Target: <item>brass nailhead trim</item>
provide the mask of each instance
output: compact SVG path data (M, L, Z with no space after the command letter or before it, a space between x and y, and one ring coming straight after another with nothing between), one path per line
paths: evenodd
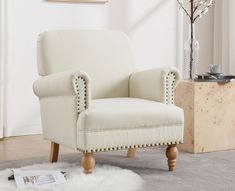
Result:
M171 73L168 73L165 79L166 79L165 82L166 88L165 92L166 90L165 94L166 96L165 99L165 103L168 104L174 104L174 87L176 80L176 74L173 72L169 72ZM172 82L170 85L170 80L168 79L172 79L173 78ZM169 89L170 87L170 91ZM171 95L170 94L171 92ZM171 100L170 98L171 97Z
M181 144L184 142L180 141L176 141L174 142L168 142L154 143L148 144L138 145L122 146L114 147L93 149L87 150L83 150L78 148L78 150L79 150L85 153L95 152L106 151L115 150L119 150L133 148L138 148L153 147L161 145L159 146L165 146L175 144Z
M84 77L80 76L79 76L75 78L75 82L73 83L75 83L77 98L77 111L79 115L81 113L80 102L81 104L80 95L80 91L78 83L78 80L82 80L83 81L84 91L85 92L84 95L84 99L83 101L85 102L83 102L85 106L86 109L87 107L87 93L86 95L87 89L87 83Z

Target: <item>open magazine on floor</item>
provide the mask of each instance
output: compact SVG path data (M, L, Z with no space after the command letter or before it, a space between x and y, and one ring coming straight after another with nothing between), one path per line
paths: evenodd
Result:
M19 188L31 188L42 187L60 184L65 184L66 182L65 176L59 171L55 170L21 170L15 169L13 170L14 174L14 178L18 189Z

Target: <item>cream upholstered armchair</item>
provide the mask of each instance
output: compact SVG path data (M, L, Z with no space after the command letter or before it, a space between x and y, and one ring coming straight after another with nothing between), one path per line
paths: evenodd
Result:
M168 146L166 153L170 172L175 168L177 152L176 144L182 143L183 139L183 111L174 105L174 89L179 79L179 73L174 69L156 69L145 71L136 72L134 61L130 46L129 40L125 34L115 31L91 30L63 30L61 31L52 31L46 32L40 35L38 43L38 70L41 77L34 84L34 92L39 97L40 103L43 132L44 138L51 141L51 149L50 162L56 162L58 158L59 144L76 149L83 152L82 164L84 168L84 173L91 173L95 163L93 153L100 151L108 151L122 149L128 149L128 157L134 157L136 148L164 145Z

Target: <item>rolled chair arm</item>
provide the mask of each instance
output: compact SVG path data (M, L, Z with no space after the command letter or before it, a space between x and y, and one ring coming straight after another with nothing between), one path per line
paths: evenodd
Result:
M132 74L130 77L129 84L129 91L130 97L140 98L145 99L161 102L167 104L174 104L174 89L178 83L180 79L180 76L178 70L174 68L162 68L160 69L155 69L137 72Z
M38 79L34 82L33 87L34 93L41 99L45 97L51 97L70 96L75 95L77 96L77 100L78 112L79 113L83 110L89 107L91 98L90 83L89 77L85 72L79 71L65 71L67 72L63 72L49 75Z

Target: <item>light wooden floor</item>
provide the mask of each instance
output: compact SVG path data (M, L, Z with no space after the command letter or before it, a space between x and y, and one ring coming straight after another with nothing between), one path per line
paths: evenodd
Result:
M50 142L45 140L43 140L42 135L31 135L29 136L25 136L15 137L5 138L0 140L0 162L11 160L23 159L26 158L42 156L48 156L49 158L50 146ZM74 153L78 152L77 151L60 146L60 154Z

